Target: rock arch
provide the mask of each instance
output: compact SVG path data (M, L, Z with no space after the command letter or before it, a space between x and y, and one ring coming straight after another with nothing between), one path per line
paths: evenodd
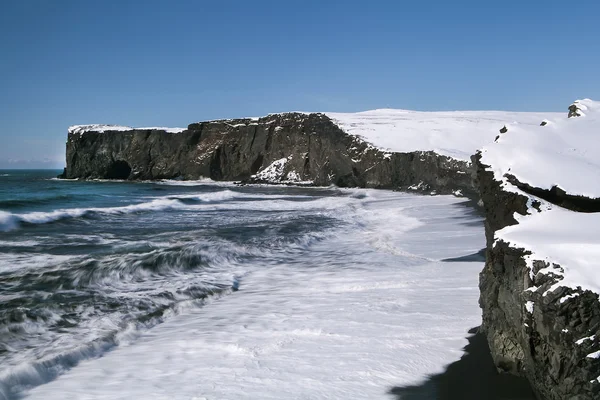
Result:
M126 161L120 160L116 160L111 163L108 167L105 174L104 178L107 179L122 179L120 180L128 179L131 173L132 169L130 165Z

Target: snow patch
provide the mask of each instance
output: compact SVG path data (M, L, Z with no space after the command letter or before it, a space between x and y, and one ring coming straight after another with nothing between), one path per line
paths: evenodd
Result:
M577 345L581 345L582 344L586 341L590 340L591 341L595 340L595 335L594 335L580 339L575 342Z
M430 187L422 181L421 180L418 184L409 186L409 187L406 189L415 191L426 190Z
M533 314L534 308L534 303L531 301L527 301L525 304L525 308L529 314Z
M572 293L574 294L567 295L562 297L559 302L562 304L571 299L574 298L578 297L581 294L577 293Z
M518 224L506 227L496 232L496 237L516 248L523 248L532 253L525 258L532 273L533 261L538 260L546 262L551 266L538 271L542 274L551 274L561 279L545 293L550 293L559 287L581 288L583 290L589 290L595 293L600 293L600 276L597 269L597 261L600 257L600 244L597 240L600 235L600 213L580 213L554 207L548 210L518 218ZM561 268L553 266L557 263Z
M261 180L269 182L274 182L281 181L284 171L285 166L291 157L283 158L274 161L268 166L261 171L251 177Z
M291 171L287 173L286 179L287 181L296 182L301 181L301 177L300 176L296 171Z
M591 353L587 355L587 358L598 359L600 358L600 351L596 351L596 352Z
M135 130L155 130L164 131L168 133L180 133L186 130L186 128L178 128L156 127L144 127L136 128L125 126L116 125L96 124L89 124L87 125L76 125L68 127L68 133L73 134L77 134L81 135L88 132L96 132L100 133L117 131L118 132L123 132Z

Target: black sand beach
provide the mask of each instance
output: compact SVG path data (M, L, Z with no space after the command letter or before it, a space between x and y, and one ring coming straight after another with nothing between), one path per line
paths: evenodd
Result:
M464 349L466 353L459 361L449 365L445 372L432 376L420 385L401 387L394 387L389 391L399 400L537 400L527 381L521 378L496 372L485 336L478 332L478 327L470 330L469 343Z

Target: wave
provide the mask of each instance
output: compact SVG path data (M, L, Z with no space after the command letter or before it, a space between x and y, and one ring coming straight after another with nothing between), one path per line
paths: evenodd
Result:
M149 183L153 183L162 185L177 186L193 186L214 185L231 186L234 184L231 182L221 182L215 181L209 178L202 178L198 180L167 180L167 179L159 181L149 181Z
M9 177L12 175L8 174L0 174L0 177Z
M198 194L183 194L171 195L166 197L167 199L176 200L194 200L202 202L214 202L225 201L234 199L242 197L259 197L255 195L245 195L242 193L229 190L222 190L224 191L213 192Z
M51 177L53 178L49 178L46 180L53 181L78 181L81 179L77 178L69 178Z
M223 288L205 292L202 297L173 304L136 320L118 324L115 328L89 341L72 346L64 346L60 353L46 356L34 361L28 361L21 363L13 368L0 373L0 400L10 400L22 398L22 393L30 388L50 382L67 371L75 367L82 361L99 357L121 345L125 345L134 342L145 331L164 322L169 316L179 314L184 310L191 307L199 307L216 300L235 291L232 287Z
M177 200L167 199L157 199L152 201L148 202L119 207L93 208L82 208L62 209L46 212L31 212L23 214L17 214L0 211L0 231L9 231L18 227L21 223L32 224L42 224L54 222L61 220L79 218L96 214L115 215L128 214L146 211L159 211L186 207L183 203Z
M40 211L24 213L13 213L0 211L0 231L7 231L14 230L24 223L33 225L50 223L67 219L74 219L99 215L119 215L170 210L199 211L204 209L209 210L217 209L222 210L236 209L286 211L324 206L329 209L337 205L325 198L317 198L309 196L254 194L224 190L218 192L202 193L183 195L174 195L155 198L151 201L116 207L103 207L59 209L51 211ZM240 203L217 204L231 200L240 200ZM264 202L247 202L251 199L268 200ZM252 203L265 203L258 205L252 205ZM213 203L204 205L201 203Z
M257 250L219 240L211 240L206 242L183 245L141 253L131 253L93 258L70 258L68 264L58 261L44 267L37 265L27 271L19 271L9 283L19 286L18 295L6 300L12 304L0 307L0 354L6 350L0 371L0 399L17 399L24 390L51 381L83 360L98 357L118 346L126 345L136 340L145 331L184 311L197 308L238 290L241 282L247 274L245 263L249 257L257 257ZM48 293L43 302L36 305L29 296L41 287Z
M296 199L300 200L305 199L313 199L313 196L274 194L260 194L240 192L229 190L222 190L217 192L186 194L179 194L166 196L167 199L176 200L206 202L222 202L230 200L248 200L252 199L259 200L292 200Z

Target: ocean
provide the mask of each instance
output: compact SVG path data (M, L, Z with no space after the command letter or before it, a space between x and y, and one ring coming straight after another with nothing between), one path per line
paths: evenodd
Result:
M477 283L483 263L475 255L485 244L482 221L463 199L450 196L423 196L380 190L270 186L245 186L207 181L118 182L56 180L59 171L0 171L0 399L326 399L390 399L392 388L418 384L462 357L469 329L481 324Z

